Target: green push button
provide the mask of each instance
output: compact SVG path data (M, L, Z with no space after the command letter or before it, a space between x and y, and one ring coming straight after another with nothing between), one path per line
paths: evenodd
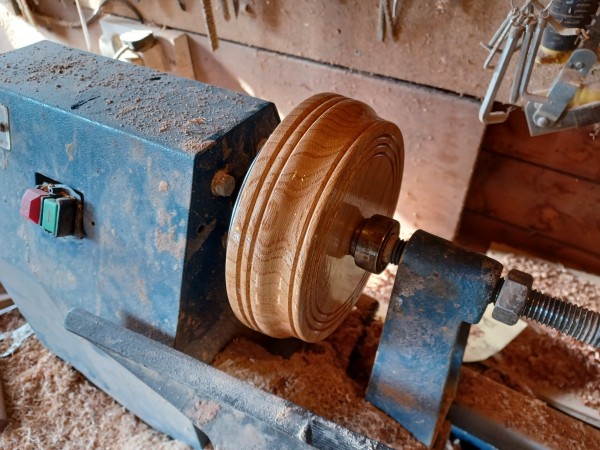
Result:
M55 198L45 198L43 202L42 214L42 218L41 225L44 230L56 236L59 214L59 206Z

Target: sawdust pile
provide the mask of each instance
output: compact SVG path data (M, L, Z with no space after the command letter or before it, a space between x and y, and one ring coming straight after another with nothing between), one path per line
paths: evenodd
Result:
M395 421L364 400L366 387L383 325L377 320L371 320L374 310L368 303L367 297L362 297L364 303L355 308L343 324L333 335L323 342L304 346L287 359L269 352L258 344L246 339L235 340L219 355L213 365L227 373L291 401L340 424L392 447L406 449L425 448Z
M59 449L63 450L96 449L116 450L125 449L150 449L183 450L189 447L153 430L127 411L110 397L87 381L76 371L57 357L49 353L35 337L29 337L13 355L0 360L0 375L9 421L9 425L0 436L0 448L7 450ZM0 318L0 331L12 330L25 323L19 313L14 311ZM3 343L2 352L7 346Z
M505 437L506 441L499 448L513 449L530 448L565 450L567 449L588 450L600 448L600 435L597 430L579 421L573 420L566 421L562 414L547 406L545 402L529 396L517 394L512 390L490 379L487 373L481 373L471 367L463 367L461 374L461 380L458 390L456 403L463 407L476 410L481 416L509 430L513 430L515 436L523 431L525 436L530 439L531 444Z

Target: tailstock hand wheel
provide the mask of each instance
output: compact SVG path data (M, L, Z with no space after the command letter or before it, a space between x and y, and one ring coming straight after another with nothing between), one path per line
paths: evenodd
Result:
M259 153L246 177L232 215L227 247L226 278L229 301L236 316L247 326L273 337L295 337L310 342L322 340L334 331L354 305L370 274L356 265L349 250L355 230L364 219L376 214L392 216L399 196L403 166L403 145L402 136L397 126L378 117L370 107L358 101L334 94L320 94L308 99L294 109L275 130Z

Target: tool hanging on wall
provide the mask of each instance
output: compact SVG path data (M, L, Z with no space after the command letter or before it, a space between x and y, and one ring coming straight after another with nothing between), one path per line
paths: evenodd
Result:
M380 0L379 5L377 29L377 37L379 42L384 42L388 34L393 38L396 32L398 21L398 15L401 4L401 0Z
M213 51L217 50L219 45L218 38L211 0L202 0L202 4L206 27L211 46L211 50Z
M210 42L212 51L217 50L219 45L217 32L213 9L211 0L202 0L202 4L207 32ZM229 21L231 17L228 0L219 0L221 9L223 13L223 17L225 21ZM234 16L237 18L239 14L240 6L239 0L232 0L232 4Z
M592 88L585 84L585 79L597 59L596 51L600 42L600 21L595 14L600 5L600 0L581 0L573 2L554 0L545 5L536 0L528 0L520 7L512 6L506 18L487 44L482 44L489 52L483 68L495 70L481 106L479 117L482 122L488 124L500 123L506 120L510 111L491 111L514 54L520 51L509 101L514 104L522 98L531 134L536 135L576 126L582 126L600 121L600 88L595 96ZM546 95L534 95L528 92L529 83L536 62L559 62L568 60ZM491 63L499 53L499 60L495 66Z
M223 12L223 16L225 21L229 21L230 17L229 9L228 5L227 0L220 0L220 5Z

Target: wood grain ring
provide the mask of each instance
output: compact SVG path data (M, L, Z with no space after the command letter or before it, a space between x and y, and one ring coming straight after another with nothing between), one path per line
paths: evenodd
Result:
M354 305L370 274L355 266L352 256L348 255L353 232L360 221L375 214L392 215L399 196L403 165L403 146L401 133L397 126L380 118L366 104L335 94L320 94L307 100L293 110L273 133L255 160L246 177L234 209L228 238L226 272L227 290L231 306L237 317L248 326L273 337L296 337L309 342L316 342L331 334Z

